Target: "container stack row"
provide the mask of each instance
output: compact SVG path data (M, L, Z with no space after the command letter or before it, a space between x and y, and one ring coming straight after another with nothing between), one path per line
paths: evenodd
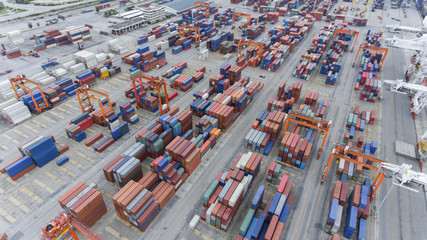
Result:
M76 94L75 91L77 89L78 85L74 83L71 78L64 78L57 81L49 85L48 85L46 89L42 90L42 94L38 91L33 91L33 95L34 99L38 104L39 106L44 104L43 97L44 97L52 107L59 103ZM26 94L19 99L28 107L31 112L36 112L35 105L33 100L30 94Z
M313 148L313 144L316 137L318 133L316 130L298 125L294 125L284 133L280 146L279 151L278 160L280 161L299 168L304 169L307 163L310 153Z
M299 82L295 82L290 86L286 87L286 81L283 81L279 86L276 98L272 99L268 102L268 106L267 109L268 111L272 111L276 110L281 111L288 113L293 107L296 102L298 102L301 92L303 85L303 83Z
M162 77L166 77L166 78L174 80L173 76L174 77L176 78L180 76L178 75L181 74L186 67L187 69L187 62L180 62L176 64L171 68L169 69L164 73L163 72Z
M137 41L137 45L140 45L149 42L153 41L167 34L176 35L177 26L173 25L172 25L168 27L164 26L156 26L152 28L152 30L145 35L141 36Z
M136 142L121 155L116 157L103 168L104 175L107 181L114 183L121 188L131 180L137 181L142 178L142 170L138 164L134 164L134 167L129 168L130 163L136 162L135 159L141 162L145 159L147 155L147 151L145 145L139 142ZM132 161L128 163L128 161Z
M116 75L121 72L121 67L116 66L112 65L112 63L111 59L109 59L105 61L102 66L92 68L91 71L95 76L101 79L107 79Z
M288 175L283 175L281 180L272 200L266 203L264 209L261 208L264 198L266 198L265 193L265 187L261 184L251 202L250 208L247 213L239 229L239 233L236 239L242 240L245 239L279 239L282 232L291 207L292 205L295 194L295 190L292 189L292 181L288 179Z
M323 62L319 73L327 76L325 83L331 85L335 85L338 78L338 75L341 69L342 65L339 60L343 53L348 51L349 43L352 38L352 34L342 33L338 33L335 40L332 44L330 49L326 53L326 58ZM337 27L337 29L341 29L344 27Z
M102 195L99 191L95 189L96 185L92 184L88 185L82 182L79 182L71 189L59 198L58 201L62 209L70 214L84 224L89 227L91 227L107 212L107 208L103 199Z
M299 64L297 64L296 68L293 73L293 76L299 78L308 80L307 79L313 72L313 71L318 64L329 43L330 39L332 39L335 30L335 26L331 24L332 25L322 27L320 33L316 35L313 39L311 47L307 51L306 53L302 54Z
M345 224L343 237L350 239L358 228L358 239L366 239L366 235L367 219L370 214L370 180L366 178L362 185L355 185L348 198L347 195L349 188L346 182L336 181L334 185L329 203L329 210L328 217L325 228L333 233L337 233L341 226L343 220ZM344 212L346 206L347 204L347 210Z
M238 157L229 171L219 174L217 178L210 185L203 195L203 205L205 209L201 217L202 220L216 228L226 231L232 219L236 213L250 186L255 177L256 177L260 167L262 156L249 152Z
M225 43L228 41L233 41L234 37L234 34L231 32L223 32L223 33L210 37L212 38L207 39L207 47L211 52L215 52L221 49L221 44ZM231 47L234 48L234 47L235 46Z
M249 131L244 140L244 147L251 149L265 155L269 154L274 143L274 141L280 136L284 120L286 113L275 110L271 112L267 111L262 111L256 119L252 126L252 129Z
M164 181L159 181L157 174L150 172L137 182L132 180L128 183L117 193L113 196L113 203L118 217L122 220L128 222L142 231L145 231L149 225L155 218L159 214L160 210L164 208L167 203L175 194L175 188L170 184Z
M32 49L36 51L41 51L47 48L51 48L53 47L66 45L72 43L83 42L91 39L91 34L89 28L85 26L78 27L69 27L61 32L57 29L46 30L42 33L33 35L34 41L35 39L36 44Z
M383 57L382 53L366 51L362 56L361 62L356 81L354 89L357 90L361 89L360 96L360 100L374 103L378 97L380 91L382 86L381 81L377 80L376 79L378 75L380 62Z
M134 67L130 70L133 72L137 69L143 70L141 71L147 72L157 67L158 66L162 66L166 64L166 56L165 52L161 52L156 50L152 51L149 50L149 46L142 46L137 48L136 52L133 52L125 55L121 57L122 61L133 66Z
M18 147L21 156L18 157L11 161L6 165L1 168L0 172L7 173L10 178L15 181L33 169L37 167L42 167L54 159L60 154L55 144L55 140L52 136L46 137L41 136L33 138L33 139Z
M272 162L269 167L267 176L266 181L275 185L279 183L279 175L282 168L282 165L275 162Z
M374 124L376 117L376 110L368 111L360 110L359 106L357 104L353 111L349 115L347 121L346 126L349 130L345 132L345 140L347 141L355 138L355 134L357 130L358 131L363 132L367 124ZM357 143L357 147L361 148L363 143L363 138L361 135L358 139ZM361 139L359 138L362 137Z

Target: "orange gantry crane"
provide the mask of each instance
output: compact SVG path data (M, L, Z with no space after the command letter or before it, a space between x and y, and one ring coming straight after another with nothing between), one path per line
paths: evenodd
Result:
M351 50L352 53L353 51L355 46L359 35L359 32L357 31L353 31L347 30L339 29L335 31L332 41L333 44L334 42L334 41L338 33L350 34L357 37L356 38L354 41L353 46Z
M209 18L210 14L209 9L210 6L209 3L205 2L194 2L194 8L196 8L196 10L199 6L203 6L204 7L206 12L205 15L206 18Z
M290 112L289 112L287 118L286 116L285 126L283 131L283 135L282 138L284 136L287 129L288 129L290 121L300 125L315 129L320 130L324 135L321 147L319 150L317 158L318 160L321 154L332 123L331 121L327 121L314 119L297 114Z
M355 67L356 62L358 58L359 54L361 50L361 49L366 50L368 50L380 52L383 54L383 58L382 56L381 61L379 68L377 69L380 70L383 64L388 53L388 49L386 48L377 47L371 46L367 44L361 44L359 48L352 66Z
M375 162L379 164L384 163L386 162L354 151L350 150L348 146L343 146L338 144L336 145L335 145L330 156L327 166L325 166L325 169L322 178L321 182L323 183L328 172L330 168L332 162L334 158L342 159L346 161L351 162L357 165L360 165L364 167L378 171L378 173L372 184L373 188L373 191L370 198L374 198L375 194L385 177L385 173L381 171L379 171L379 168L366 163L360 162L349 157L347 156L350 154L354 156L360 157L369 161Z
M201 28L189 26L179 26L178 32L179 30L179 36L181 37L185 37L184 31L187 30L194 31L195 33L195 42L196 46L198 46L201 40L200 29Z
M159 103L160 115L162 115L170 110L169 103L168 95L166 86L166 82L158 77L151 76L144 74L139 70L136 71L136 72L131 75L131 78L133 86L136 103L137 108L139 108L141 104L141 101L138 96L137 89L137 83L141 83L141 87L146 86L150 87L157 90ZM165 100L166 108L167 109L163 110L163 105L161 97L161 92L162 88L165 93ZM146 82L144 81L142 80L146 80Z
M25 75L18 75L17 77L9 79L10 82L17 98L18 99L24 95L29 94L30 94L31 98L32 99L34 104L34 108L36 111L36 113L39 113L44 110L51 108L51 105L49 104L40 87L40 85L26 78ZM26 84L28 84L36 86L36 87L40 93L43 99L43 103L37 103L34 96L33 92L30 87L26 86ZM24 94L19 94L17 89L20 88L24 91Z
M257 53L257 58L258 58L257 62L261 60L263 49L263 44L251 42L249 41L242 40L238 43L237 58L236 60L237 62L242 55L241 51L242 53L243 46L251 46L256 47L258 48Z
M95 90L91 89L86 85L84 85L76 90L76 94L82 111L82 113L94 111L94 107L92 103L91 99L98 101L103 117L103 122L107 124L107 118L106 118L102 102L102 98L99 97L92 94L97 94L107 99L110 110L113 111L112 105L111 103L108 95Z
M80 232L86 237L92 240L103 240L103 238L94 232L84 224L70 214L64 212L50 221L45 228L42 228L42 240L57 240L62 239L60 240L70 239L79 240L73 227Z
M252 19L250 14L241 13L239 12L235 12L237 13L233 13L232 18L232 27L230 28L234 29L235 27L235 22L238 17L247 17L247 21L245 25L242 27L245 28L250 25L251 19Z

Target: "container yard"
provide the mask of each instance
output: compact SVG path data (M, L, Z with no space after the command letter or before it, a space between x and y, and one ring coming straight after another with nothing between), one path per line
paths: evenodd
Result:
M56 7L4 2L7 7L27 10L16 14L0 15L2 34L0 38L2 67L0 71L0 240L49 239L265 239L423 239L426 234L427 179L425 162L427 154L426 71L425 31L427 23L415 2L357 1L289 1L241 0L197 1L192 0L134 1L101 0L78 6L68 2L60 12L48 12Z

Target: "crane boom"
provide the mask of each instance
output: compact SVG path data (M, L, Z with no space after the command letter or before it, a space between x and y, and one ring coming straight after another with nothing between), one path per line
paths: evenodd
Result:
M406 94L410 95L412 98L413 107L411 108L411 112L413 115L414 119L416 114L417 116L426 105L427 107L427 87L422 85L410 83L407 83L400 79L395 81L391 80L384 80L384 83L385 89L394 92Z
M387 38L386 41L387 42L389 46L397 48L413 50L420 51L425 51L427 48L427 34L425 34L421 36L421 37L413 39L400 39L395 36L392 38Z
M427 186L427 175L423 173L411 170L412 165L407 164L403 164L400 166L385 162L380 164L380 171L387 173L391 175L393 179L393 184L407 189L413 191L418 192L417 187L422 186Z

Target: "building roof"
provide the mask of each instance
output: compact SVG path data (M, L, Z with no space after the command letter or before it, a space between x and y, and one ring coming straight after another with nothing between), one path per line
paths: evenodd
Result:
M111 25L107 27L114 30L125 28L133 25L139 23L143 23L146 21L143 18L137 17L127 20L127 21L112 25Z
M164 5L178 12L182 12L191 8L194 6L194 2L206 2L206 0L172 0L174 1L164 4Z

